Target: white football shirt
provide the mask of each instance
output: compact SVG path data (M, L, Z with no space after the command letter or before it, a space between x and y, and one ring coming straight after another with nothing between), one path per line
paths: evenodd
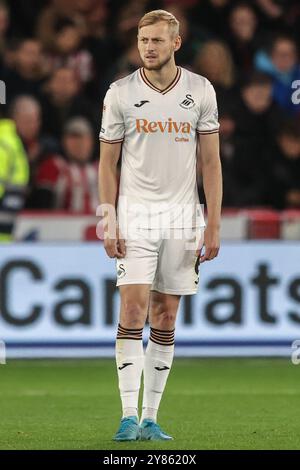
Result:
M199 202L196 179L196 164L197 134L217 133L219 128L216 96L212 85L207 79L178 66L177 75L166 89L160 90L147 79L143 67L130 75L111 84L104 100L103 115L100 136L100 140L111 144L122 142L122 163L118 207L118 216L120 227L134 214L139 217L139 226L144 227L185 227L206 226Z

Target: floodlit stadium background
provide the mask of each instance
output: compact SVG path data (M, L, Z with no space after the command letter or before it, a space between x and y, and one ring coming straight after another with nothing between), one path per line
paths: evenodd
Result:
M115 284L115 262L106 257L102 244L96 237L98 134L100 126L102 101L109 83L132 72L141 65L135 44L137 23L144 12L154 8L163 8L173 12L180 21L183 45L177 56L177 63L207 77L215 86L219 104L221 155L224 181L224 205L221 234L222 244L218 259L202 265L199 295L183 299L176 329L176 355L181 356L292 356L292 342L300 338L300 93L300 70L298 50L300 43L300 6L298 1L261 0L242 2L221 0L149 1L61 0L57 1L11 0L6 3L0 0L0 73L2 96L1 117L10 116L15 122L26 152L24 187L24 210L13 213L14 229L11 239L0 245L0 340L5 341L7 358L50 357L113 357L119 300ZM0 160L0 235L7 232L7 214L1 204L6 175ZM0 121L0 143L5 137ZM199 192L204 201L200 175Z

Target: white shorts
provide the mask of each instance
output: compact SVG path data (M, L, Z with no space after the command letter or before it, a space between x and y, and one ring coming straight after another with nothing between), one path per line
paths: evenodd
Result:
M196 294L199 281L199 259L196 255L196 250L202 247L203 243L204 227L200 228L180 229L138 229L139 234L138 238L126 240L126 253L125 257L117 260L117 286L132 284L150 284L152 290L168 294L181 295L187 295Z

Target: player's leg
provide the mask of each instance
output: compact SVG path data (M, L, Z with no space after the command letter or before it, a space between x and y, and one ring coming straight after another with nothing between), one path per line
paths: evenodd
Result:
M151 333L145 357L144 380L145 384L144 391L142 435L146 439L166 439L165 433L160 433L160 429L155 428L156 415L171 367L174 353L174 329L180 296L193 294L197 292L198 284L198 266L196 252L203 242L203 230L191 229L187 231L183 230L178 239L173 232L171 238L163 241L160 249L158 267L152 288L150 304L150 319ZM144 422L149 422L144 432L143 427ZM160 366L156 364L157 360L161 362Z
M119 324L116 345L116 360L123 415L120 428L115 437L116 440L136 440L139 431L138 422L138 401L142 370L144 365L144 358L142 338L142 334L148 310L150 290L155 274L157 266L157 240L148 240L146 233L146 238L141 237L136 240L127 240L127 250L126 255L123 259L117 260L118 279L117 284L120 288L121 306Z
M141 422L142 439L170 439L170 437L163 432L156 423L158 410L160 403L172 365L174 353L174 340L175 324L180 298L179 296L161 293L156 291L152 291L150 297L149 317L150 329L150 335L145 354L143 408Z
M172 364L174 352L174 342L175 324L178 307L180 299L180 296L165 294L152 290L150 298L149 315L150 335L147 347L145 353L144 380L144 390L142 419L150 418L156 421L158 409Z
M123 417L135 415L138 416L138 397L140 386L141 376L144 364L144 358L142 338L142 334L147 315L150 289L150 285L126 285L120 286L121 304L120 319L117 336L116 345L116 359L118 371L119 385L122 403Z
M144 365L144 354L143 349L142 334L147 315L149 299L150 285L124 285L120 287L121 305L120 318L116 342L116 359L119 387L122 406L122 418L120 427L115 437L115 440L135 440L139 438L138 415L138 403L141 378Z

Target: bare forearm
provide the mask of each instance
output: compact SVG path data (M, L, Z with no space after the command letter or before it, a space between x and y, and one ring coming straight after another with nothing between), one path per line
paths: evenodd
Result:
M117 173L116 169L110 166L102 165L102 167L100 162L99 173L99 194L101 207L102 221L105 237L116 239L116 232L117 228L116 223L117 219L116 212L117 182Z
M117 166L120 155L121 144L110 144L102 142L101 141L100 150L99 177L99 196L101 204L107 204L115 208L116 206L116 202L118 186L117 171L118 173Z
M117 234L117 230L116 203L118 187L117 172L117 166L120 154L121 144L112 144L101 142L100 149L99 180L99 195L101 207L100 213L102 216L102 221L104 232L104 239L108 237L111 242L112 239L113 246L112 250L108 249L109 256L116 256L117 254L116 238Z
M219 227L220 225L221 212L222 196L222 175L221 164L219 159L214 159L213 161L209 161L203 164L202 168L203 178L204 193L205 193L207 208L208 218L208 226Z
M108 204L114 207L116 206L117 190L117 169L115 168L101 166L100 162L99 173L99 198L101 204Z

